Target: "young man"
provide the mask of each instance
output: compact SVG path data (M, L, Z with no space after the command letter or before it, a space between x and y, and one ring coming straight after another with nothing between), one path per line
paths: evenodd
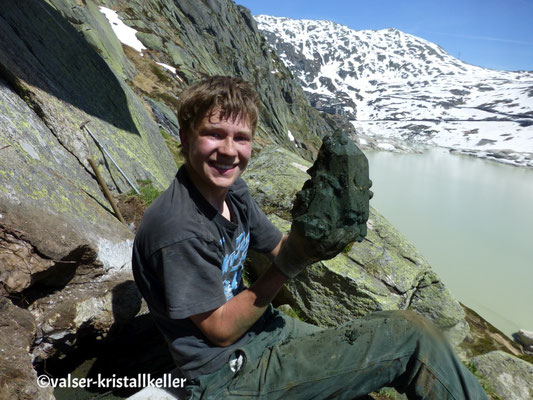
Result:
M159 328L165 336L174 360L188 381L187 391L191 399L214 399L251 397L292 399L353 398L385 386L393 386L414 398L447 399L487 399L474 377L463 367L450 348L423 318L408 312L386 312L378 313L331 330L324 330L283 315L269 305L271 301L285 282L316 260L312 252L312 245L291 233L288 238L272 225L254 202L240 176L247 166L251 155L251 145L258 118L259 99L249 84L239 78L211 77L185 90L180 97L178 113L181 139L186 162L170 186L147 210L135 239L133 254L133 269L136 282ZM266 253L274 263L249 289L242 284L242 270L248 247Z

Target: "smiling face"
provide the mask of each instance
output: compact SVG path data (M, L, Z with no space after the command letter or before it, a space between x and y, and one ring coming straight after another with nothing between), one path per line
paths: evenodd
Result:
M193 128L190 132L180 132L181 142L187 158L187 169L192 181L205 198L213 204L224 200L229 188L247 167L251 155L252 135L252 129L247 118L225 119L220 120L220 112L218 108L207 113L197 128Z

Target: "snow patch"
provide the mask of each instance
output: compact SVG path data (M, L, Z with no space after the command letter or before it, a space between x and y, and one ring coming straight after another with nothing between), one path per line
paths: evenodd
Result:
M119 17L116 11L110 9L105 7L99 7L100 12L105 15L109 22L115 34L120 42L133 48L137 51L142 54L142 50L147 48L137 39L136 35L137 31L134 29L126 25Z
M169 65L163 63L157 62L157 64L168 70L169 70L175 74L176 74L176 68Z
M288 136L290 141L294 142L295 140L295 139L290 130L288 130Z
M378 146L381 149L387 151L393 151L395 150L395 146L389 143L378 143L377 147Z

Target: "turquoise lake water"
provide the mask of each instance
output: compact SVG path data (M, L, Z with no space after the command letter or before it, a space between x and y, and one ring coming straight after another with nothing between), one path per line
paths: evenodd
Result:
M533 331L533 170L506 165L465 156L452 155L445 149L433 148L422 154L400 154L385 152L365 152L369 160L374 196L370 203L418 248L458 300L473 309L507 335L522 329Z

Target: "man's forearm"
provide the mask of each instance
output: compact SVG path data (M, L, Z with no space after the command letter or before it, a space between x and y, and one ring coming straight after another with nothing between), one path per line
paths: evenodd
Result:
M210 312L191 317L193 321L202 331L207 338L214 344L220 346L227 346L233 343L238 339L259 319L285 282L287 281L287 277L280 272L273 264L271 267L264 272L250 288L246 289L231 299L221 307Z
M244 334L262 315L287 279L275 266L272 266L266 270L250 288L245 290L237 295L226 304L226 309L222 318L229 329L233 326L235 330L230 340L231 344Z

